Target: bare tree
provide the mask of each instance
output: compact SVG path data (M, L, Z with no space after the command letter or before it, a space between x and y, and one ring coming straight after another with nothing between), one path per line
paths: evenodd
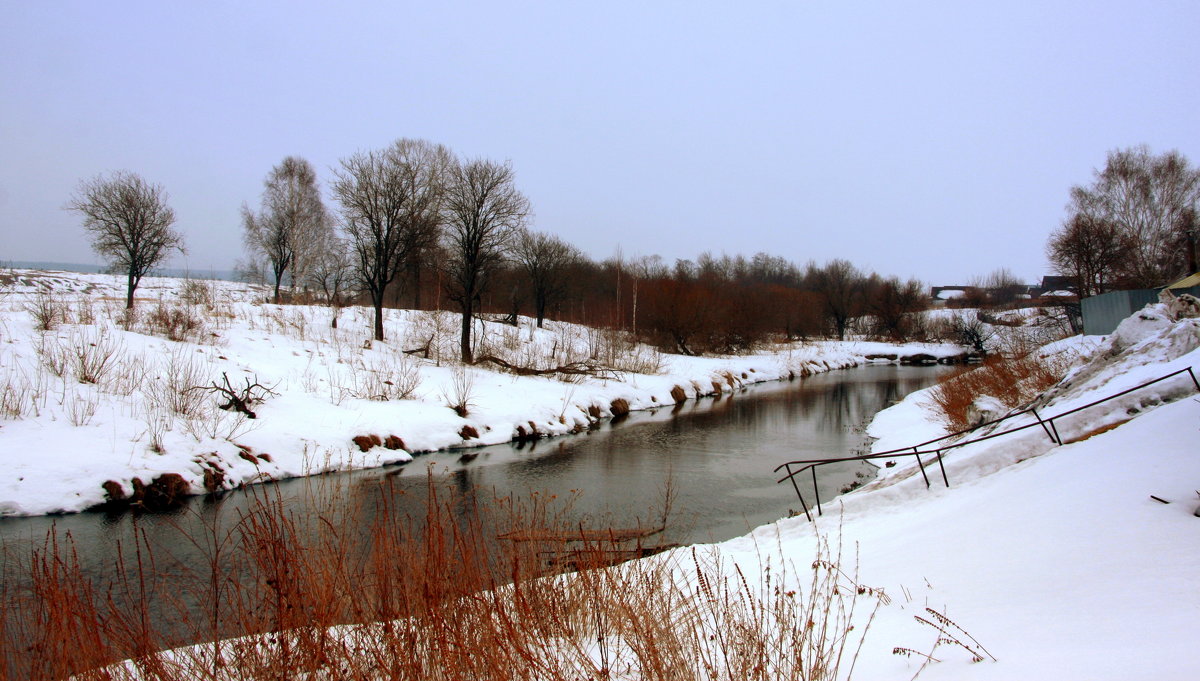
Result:
M918 314L927 307L924 287L918 280L912 279L903 283L897 276L874 282L865 296L865 307L874 317L876 334L900 341L909 338L917 329Z
M370 295L375 312L374 339L383 340L383 307L385 293L412 254L436 241L439 228L439 207L444 175L453 158L445 147L422 140L400 139L384 150L358 153L342 161L332 189L341 204L345 230L359 283Z
M514 174L510 165L481 159L452 166L443 203L446 248L449 256L446 264L448 296L459 305L462 315L460 347L462 362L473 362L471 335L474 314L495 270L502 264L515 236L524 226L530 211L529 201L514 187Z
M569 268L583 257L581 252L573 246L552 235L528 230L521 230L515 240L513 252L515 257L529 278L533 292L536 322L538 327L542 328L548 307L561 301L567 292Z
M1087 187L1072 187L1068 221L1074 221L1079 215L1090 224L1110 226L1126 241L1129 250L1118 260L1117 277L1121 286L1144 288L1161 285L1183 272L1187 267L1186 232L1200 204L1200 169L1192 167L1184 156L1175 151L1153 156L1146 145L1109 152L1104 170L1095 172L1095 180Z
M821 298L825 315L832 324L840 340L844 340L846 331L851 319L861 314L864 290L864 278L860 271L849 261L842 259L834 259L820 269L812 268L809 275L810 286Z
M66 209L78 212L83 216L84 228L90 235L93 250L107 259L113 271L127 273L126 309L134 306L134 293L141 280L150 270L164 261L172 250L184 251L182 235L172 229L176 214L167 204L168 196L161 185L150 184L138 175L127 171L116 171L107 177L99 176L82 182L67 204Z
M280 287L285 273L290 273L293 282L302 281L304 271L314 254L313 245L322 241L325 232L330 230L331 222L321 198L315 170L307 160L289 155L271 170L265 179L260 212L256 214L244 204L242 209L245 245L251 255L261 255L267 260L274 278L274 303L280 303Z
M1001 267L980 278L973 278L970 285L986 293L986 301L989 305L998 306L1014 302L1027 288L1008 268Z
M350 248L345 240L331 234L320 245L310 266L307 270L306 280L313 288L320 291L326 303L332 310L331 328L338 328L338 319L341 308L345 306L352 295L355 269L350 254Z
M1059 229L1052 233L1046 248L1048 260L1058 273L1074 279L1077 293L1081 298L1100 294L1109 290L1117 277L1123 262L1128 258L1130 243L1113 222L1099 219L1087 212L1077 211L1065 221Z

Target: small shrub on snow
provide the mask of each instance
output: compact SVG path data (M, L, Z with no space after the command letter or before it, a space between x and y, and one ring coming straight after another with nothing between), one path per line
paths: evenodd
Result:
M199 305L210 307L216 302L216 291L215 284L211 281L192 279L185 279L180 290L180 296L183 302L189 305Z
M78 427L89 425L97 410L99 401L94 392L86 391L71 390L64 392L62 405L70 423Z
M24 308L34 321L34 329L41 331L50 331L54 329L60 324L65 322L68 310L68 306L60 297L50 290L40 289L32 298L25 303Z
M443 388L442 392L445 403L461 417L466 417L469 413L474 394L475 374L462 365L457 365L451 369L451 380L449 385Z
M204 356L199 356L185 347L178 347L173 349L161 364L158 374L147 385L146 398L164 407L171 413L184 418L196 418L204 414L205 394L201 391L192 389L197 386L205 386L211 381L212 373L211 361Z
M1005 408L1014 409L1031 400L1038 394L1059 382L1069 369L1069 363L1063 359L1039 357L1035 352L1019 357L994 357L978 367L962 369L941 380L929 393L939 419L953 431L963 430L976 425L977 413L983 413L975 405L982 396L995 397Z
M422 381L417 361L402 353L389 353L369 359L363 359L352 365L346 384L337 386L343 395L361 399L384 401L406 399L411 398Z
M201 342L207 338L209 332L206 317L193 307L181 304L171 304L161 301L145 316L144 323L151 334L162 336L173 341Z
M100 384L106 379L114 368L119 365L123 354L120 343L105 327L95 327L94 330L72 334L68 347L69 358L76 377L81 383Z

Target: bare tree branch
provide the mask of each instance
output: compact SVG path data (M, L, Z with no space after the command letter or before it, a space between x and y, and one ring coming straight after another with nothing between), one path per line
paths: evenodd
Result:
M513 171L510 165L487 160L477 160L452 166L442 206L442 212L446 230L445 240L449 258L446 265L448 296L458 303L462 312L461 350L462 362L472 362L471 333L473 316L494 272L504 261L513 239L528 219L530 208L527 198L515 188Z
M143 276L166 259L171 250L184 251L182 235L170 228L175 221L175 213L167 204L167 194L161 185L150 184L138 175L127 171L116 171L107 177L99 176L82 182L65 207L82 215L85 229L91 238L93 250L108 260L113 271L124 271L127 276L126 308L133 308L134 293Z
M453 158L445 147L421 140L402 139L383 150L358 153L342 161L333 190L341 205L345 229L357 277L365 290L370 294L375 311L374 338L383 341L383 302L387 288L394 281L411 254L437 241L440 223L440 204L445 173Z
M332 221L322 201L315 171L307 160L290 155L274 167L265 179L260 212L256 214L244 205L242 209L245 246L252 255L263 255L269 263L274 279L274 303L280 303L280 287L285 274L290 273L293 282L300 282L317 254L317 247L327 239L327 234L332 228Z

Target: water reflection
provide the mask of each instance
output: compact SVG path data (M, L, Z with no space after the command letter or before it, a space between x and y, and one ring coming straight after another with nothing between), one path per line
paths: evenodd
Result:
M668 480L678 494L667 541L684 543L727 539L800 508L790 485L775 485L772 468L785 460L847 454L863 445L862 426L878 411L909 392L931 384L942 368L878 366L827 373L790 383L767 384L717 398L632 414L620 424L606 424L588 433L518 446L498 446L423 456L407 466L324 476L318 479L287 481L253 492L275 494L299 511L318 503L322 484L351 491L344 507L348 525L366 528L382 506L388 506L420 517L428 494L426 469L469 500L471 493L524 496L533 491L563 495L578 489L574 520L585 525L644 526L654 524ZM196 499L173 514L149 515L86 513L67 516L0 519L6 586L17 590L23 586L9 581L13 563L43 543L50 528L72 535L85 574L101 582L111 578L119 547L127 554L140 537L155 552L156 568L169 591L170 576L208 564L202 538L234 525L253 503L252 494L240 490L216 499ZM820 496L830 500L844 484L871 469L856 464L822 472ZM463 515L470 513L470 502L464 500ZM810 495L811 480L801 490Z

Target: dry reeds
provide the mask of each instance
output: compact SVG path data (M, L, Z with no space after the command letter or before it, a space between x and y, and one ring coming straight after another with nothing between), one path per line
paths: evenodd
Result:
M778 565L753 574L699 549L611 566L612 545L601 540L582 543L573 574L547 573L546 542L498 542L500 530L571 531L549 496L486 507L472 497L446 497L431 481L419 514L405 513L395 505L405 498L384 493L364 506L347 505L333 494L321 514L301 513L268 487L255 489L256 500L230 529L208 524L198 535L183 538L209 556L183 579L184 590L157 587L154 552L141 534L111 583L90 582L76 558L71 538L52 535L27 564L30 593L15 593L6 581L6 610L0 626L0 661L5 678L154 679L634 679L834 679L851 664L873 615L854 611L888 602L884 593L858 584L826 544L812 563L810 579Z
M1030 353L1014 357L993 356L981 365L962 369L947 376L931 389L929 394L940 420L952 431L964 430L978 424L973 422L972 407L981 396L995 397L1006 407L1012 409L1028 402L1038 394L1059 382L1068 370L1066 363Z

